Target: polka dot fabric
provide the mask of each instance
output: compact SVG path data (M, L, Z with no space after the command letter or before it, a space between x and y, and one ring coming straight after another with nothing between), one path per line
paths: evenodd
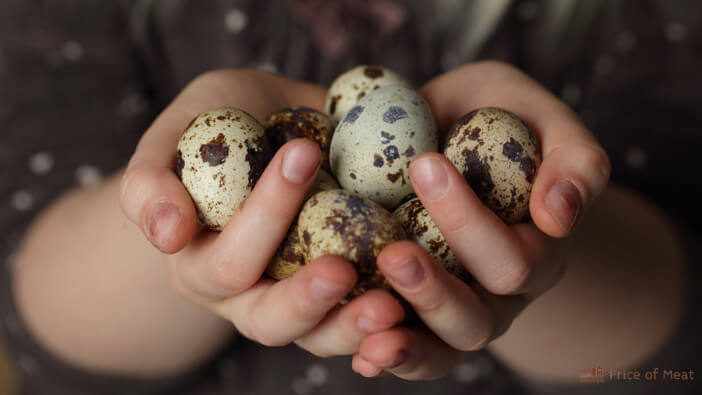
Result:
M254 67L296 78L327 84L342 71L360 63L380 63L396 70L418 85L450 68L477 59L500 59L516 64L545 85L578 113L612 156L614 180L639 190L684 224L699 224L702 218L699 202L702 192L698 150L702 143L702 72L702 14L696 1L619 1L597 10L581 29L563 30L560 40L547 40L543 35L548 0L513 1L492 33L480 46L478 58L462 57L461 34L471 15L471 2L444 2L446 9L437 9L430 2L382 0L392 15L379 16L350 8L328 7L325 12L341 12L348 38L338 54L321 47L317 34L325 28L310 26L298 1L222 0L203 3L194 0L97 2L85 0L43 1L7 0L0 7L0 193L0 330L25 382L22 394L297 394L527 394L520 380L486 352L468 353L446 378L431 382L406 382L390 377L367 380L351 372L349 357L319 359L294 346L267 348L238 338L204 367L188 376L159 381L143 381L90 374L55 360L33 340L15 311L10 282L18 245L27 226L44 207L70 188L95 186L126 163L142 132L165 104L191 79L205 70L223 67ZM392 29L378 33L375 20L393 20ZM683 357L681 343L667 347Z

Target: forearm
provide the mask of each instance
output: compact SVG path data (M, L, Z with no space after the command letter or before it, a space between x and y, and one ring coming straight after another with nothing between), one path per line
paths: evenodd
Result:
M657 208L630 190L610 186L594 204L575 232L565 243L568 268L563 278L555 287L539 298L516 319L511 329L490 347L498 356L517 370L534 378L576 381L581 370L600 366L607 369L621 369L635 366L661 347L670 337L678 324L683 304L682 296L684 261L683 250L672 225Z
M136 376L152 376L176 373L187 369L200 362L230 338L233 332L231 324L186 301L172 291L164 256L148 243L140 230L123 215L119 205L119 175L114 175L96 188L72 191L58 200L39 217L28 233L19 254L14 280L14 293L19 310L30 332L50 352L75 365L100 372Z

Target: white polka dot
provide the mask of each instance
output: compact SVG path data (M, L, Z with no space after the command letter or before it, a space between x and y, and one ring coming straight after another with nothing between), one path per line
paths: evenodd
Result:
M576 105L579 101L581 97L582 93L581 89L576 83L572 82L567 82L563 87L560 95L563 100L567 103L572 106Z
M647 160L647 154L642 148L638 147L630 147L627 151L625 157L626 162L629 167L633 169L639 169L643 168L646 164Z
M465 362L460 364L454 369L454 373L456 380L462 383L470 383L476 380L481 376L481 372L480 368L478 364Z
M37 362L34 357L28 354L23 353L18 356L18 363L20 367L24 371L29 374L36 372L38 366Z
M534 1L530 1L521 3L517 10L518 16L521 20L526 21L530 21L536 18L539 14L541 10L539 4Z
M329 374L328 368L321 364L313 364L308 367L306 372L307 376L307 379L312 385L317 386L321 386L327 382Z
M687 36L687 27L679 22L675 22L668 24L665 28L665 34L666 38L670 41L676 42L681 41Z
M615 45L620 51L625 52L629 51L635 47L636 43L636 36L630 31L625 31L618 34L615 39Z
M79 61L83 56L83 48L81 44L75 41L68 41L61 47L61 52L64 58L70 61Z
M135 116L145 111L147 105L147 101L141 93L135 92L124 97L119 105L118 111L121 116L128 118Z
M269 61L261 63L257 66L258 69L270 72L275 73L279 72L277 66L273 63Z
M29 159L29 166L30 170L36 174L43 175L48 173L52 168L54 164L54 160L51 154L47 152L39 152L32 155Z
M21 326L17 317L13 315L8 315L4 317L4 322L7 329L10 333L17 333L21 330Z
M595 64L595 69L597 73L601 74L605 74L609 73L613 70L614 66L614 61L612 57L608 55L602 55L597 58Z
M247 14L242 11L238 9L232 9L227 12L225 16L225 24L228 30L233 33L238 33L244 30L248 23L248 18Z
M76 179L78 183L82 186L93 186L98 184L102 179L102 175L99 169L94 166L90 165L82 165L76 169L75 174Z
M34 205L34 198L29 192L22 190L15 192L12 196L12 204L13 208L19 211L26 211L31 209Z
M299 377L294 379L291 385L293 392L299 395L304 395L308 394L312 391L313 387L312 383L306 378Z

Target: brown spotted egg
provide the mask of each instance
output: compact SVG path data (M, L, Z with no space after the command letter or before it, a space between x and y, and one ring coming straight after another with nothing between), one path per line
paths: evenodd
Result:
M249 114L239 109L222 107L206 111L197 116L185 130L178 143L175 171L192 198L198 212L198 218L211 230L222 230L234 212L248 196L271 158L271 151L265 141L263 126Z
M351 293L352 296L360 294L371 288L390 288L389 284L376 266L376 258L384 247L396 241L405 239L405 232L397 220L390 212L374 202L355 195L347 190L325 190L312 196L304 205L298 217L297 226L299 241L304 260L308 263L324 255L335 255L343 257L354 265L358 273L358 281Z
M282 280L289 277L301 267L305 263L303 251L298 234L297 219L290 228L286 237L281 244L266 270L267 275L277 280ZM340 188L337 182L324 169L319 169L317 176L307 195L308 198L317 193L323 191L336 189Z
M399 206L393 213L405 230L408 239L414 241L424 248L438 262L450 273L460 278L466 282L470 281L470 276L456 256L452 251L444 237L419 199L416 197Z
M330 149L330 161L333 174L342 187L363 197L379 203L389 209L397 207L404 197L413 192L408 171L411 160L419 153L438 150L437 129L431 110L420 94L413 90L402 86L388 86L374 91L363 97L347 114L335 130Z
M412 88L411 84L397 73L385 67L372 65L361 65L351 69L337 77L330 87L325 100L325 109L335 124L338 123L359 100L372 91L386 86L397 85Z
M289 141L298 138L306 138L312 140L318 144L322 154L322 167L330 171L328 157L329 153L329 149L335 125L327 115L313 109L302 107L296 108L286 108L271 114L267 117L264 123L266 136L273 147L276 150Z
M529 212L529 200L535 176L541 161L541 153L539 143L536 137L523 121L514 114L506 110L493 107L487 107L470 112L458 120L449 131L443 153L464 177L481 201L501 218L507 224L519 223L527 219Z

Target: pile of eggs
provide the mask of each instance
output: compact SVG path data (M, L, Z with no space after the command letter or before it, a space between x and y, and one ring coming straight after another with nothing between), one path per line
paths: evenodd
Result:
M533 133L517 116L505 110L493 107L481 108L464 115L449 130L441 147L437 127L430 108L421 95L400 75L384 67L363 65L352 69L339 76L330 87L325 102L325 113L307 108L286 108L270 115L261 123L243 110L232 108L218 108L206 111L195 118L185 130L178 144L175 169L197 208L199 220L212 231L220 231L247 197L276 150L293 138L306 138L316 142L322 153L323 164L302 208L266 271L267 276L280 280L290 276L303 265L321 256L330 254L344 257L357 267L358 281L351 296L379 287L388 289L389 285L375 265L376 258L384 247L398 240L409 239L418 243L450 272L466 281L470 278L420 201L414 195L408 172L410 162L421 153L441 151L464 177L481 201L508 225L528 220L529 197L536 171L541 161L539 144Z

